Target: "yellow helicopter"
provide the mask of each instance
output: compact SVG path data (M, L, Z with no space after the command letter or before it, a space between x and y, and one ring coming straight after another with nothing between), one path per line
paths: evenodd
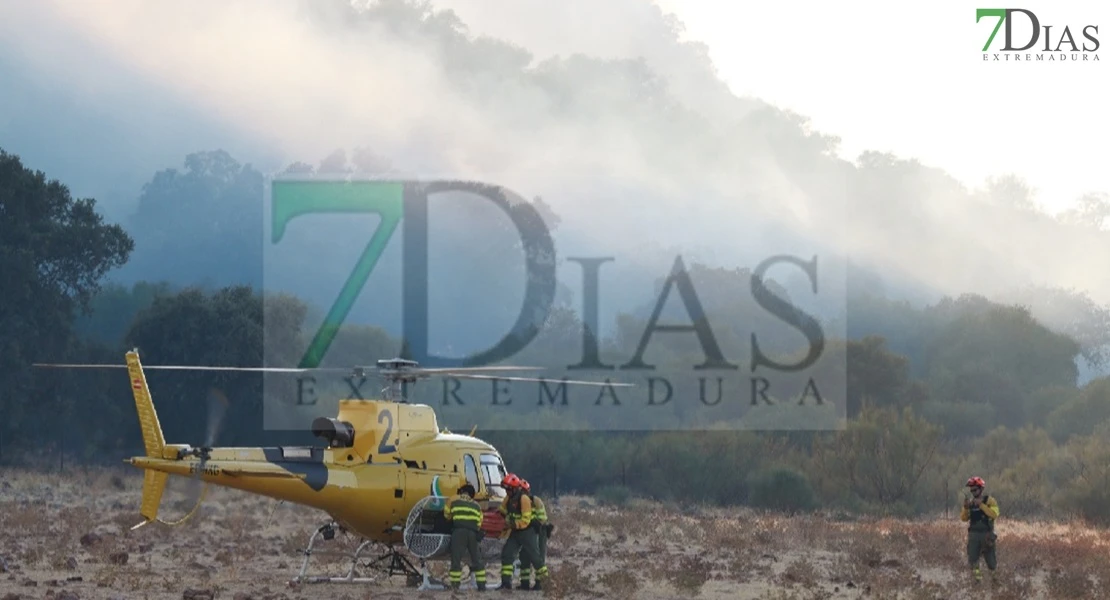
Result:
M354 575L363 551L372 544L386 545L389 551L364 567L379 568L384 561L389 575L406 574L409 584L426 589L443 589L443 584L431 577L425 561L445 559L449 550L450 530L442 515L443 502L465 483L471 483L488 511L481 548L486 560L496 560L500 551L503 522L496 510L505 493L500 484L507 471L500 453L490 444L470 435L455 434L439 428L435 412L429 405L406 403L400 386L431 376L490 379L474 371L537 370L531 367L420 368L415 361L400 359L377 360L377 373L389 383L381 400L340 399L337 417L317 417L311 425L313 435L326 441L326 446L306 446L261 448L194 446L166 443L137 349L125 353L126 364L35 364L39 367L74 368L127 368L146 453L124 461L145 471L140 512L143 519L132 530L156 521L177 525L193 515L203 499L182 521L167 523L157 517L169 475L181 476L315 508L327 513L331 519L315 531L308 544L300 571L290 583L368 582L376 579ZM362 538L345 576L307 576L307 566L318 539L332 540L338 531L350 532ZM281 372L299 372L337 369L147 365L145 369ZM394 547L400 543L421 562L421 570ZM562 380L569 384L631 386L626 383ZM500 376L496 379L539 381L543 379ZM365 375L366 367L353 368L358 376Z

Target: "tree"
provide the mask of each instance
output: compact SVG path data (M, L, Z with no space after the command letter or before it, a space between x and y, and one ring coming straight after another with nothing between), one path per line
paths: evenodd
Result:
M848 374L847 389L848 399L847 414L849 418L858 414L864 406L893 406L899 408L912 405L919 405L925 400L926 392L923 385L910 379L909 360L905 357L891 352L887 349L885 339L877 336L868 336L860 340L850 340L847 344L847 364Z
M1061 487L1058 500L1063 506L1091 523L1103 526L1110 524L1110 465L1110 443L1106 442L1110 434L1110 423L1104 423L1092 431L1088 436L1073 438L1065 447L1067 457L1064 464L1064 472L1070 481Z
M1030 285L1012 291L1004 296L1008 301L1027 307L1037 320L1056 332L1067 335L1080 344L1082 356L1092 368L1102 368L1108 360L1107 350L1110 346L1110 308L1097 304L1084 291L1036 285Z
M297 298L284 294L264 295L247 286L231 286L208 292L196 287L158 297L136 316L126 336L126 346L139 348L144 363L238 367L295 367L314 331L303 327L308 308ZM296 404L299 387L296 377L279 374L264 379L259 373L234 371L152 371L147 374L167 436L198 444L204 439L207 411L204 401L213 387L223 393L229 402L218 444L226 445L257 445L263 443L263 417L268 429L294 429L300 432L308 425ZM344 368L394 356L399 344L379 328L351 325L340 327L324 364ZM328 403L350 395L351 389L341 377L321 375L308 392L319 405L313 410L332 411ZM368 395L374 386L368 382L359 390Z
M1019 426L1025 421L1024 409L1032 392L1047 386L1075 386L1078 375L1075 360L1081 348L1069 337L1053 332L1035 320L1026 308L993 304L981 298L967 298L962 309L953 310L956 316L938 311L934 313L937 334L929 342L928 371L935 398L945 401L990 404L1003 419L1000 424Z
M988 201L995 205L1023 211L1033 211L1037 209L1034 200L1035 192L1024 179L1014 174L1008 174L1000 177L990 177L987 181L986 194Z
M0 279L4 287L0 299L0 386L5 392L0 398L0 413L5 415L0 426L12 432L24 430L25 420L50 409L43 403L33 403L31 396L31 362L63 362L72 342L73 319L79 314L87 312L105 274L126 262L134 246L133 241L120 226L105 224L92 199L74 199L66 186L56 180L47 180L44 172L27 169L18 157L0 150Z
M849 339L859 339L871 336L881 336L886 350L908 358L911 374L922 375L924 361L922 343L927 331L922 313L908 302L892 300L880 294L863 289L858 290L850 289L846 310L847 315L846 332Z
M115 345L121 342L136 315L152 303L156 297L167 295L174 290L170 283L139 281L129 288L117 283L111 283L104 286L91 302L89 314L79 317L75 324L75 333L84 339L96 342Z
M940 428L914 415L910 409L881 408L864 410L859 419L850 422L845 430L815 444L814 460L825 477L845 482L849 490L865 502L872 503L888 508L896 503L908 501L920 479L935 457L941 434Z
M160 295L136 316L125 338L126 346L138 348L144 363L238 367L271 366L289 366L296 352L306 307L296 299L284 296L267 299L248 286L233 286L207 293L198 288L189 288L172 295ZM224 445L248 445L261 443L260 432L264 408L268 392L259 374L247 372L203 372L149 371L147 375L167 437L198 444L204 441L208 408L204 400L214 388L228 399L228 407L217 443ZM276 356L280 364L273 364Z
M1071 398L1067 398L1047 416L1046 428L1056 441L1063 442L1074 436L1081 435L1090 435L1100 424L1110 421L1110 377L1101 377L1090 382Z
M1059 215L1058 220L1064 224L1093 229L1101 230L1103 225L1110 216L1110 194L1103 192L1085 194L1079 198L1074 208L1066 210Z
M1030 516L1051 508L1051 491L1054 487L1052 479L1054 455L1058 450L1046 431L1038 427L1027 426L1020 429L995 428L976 440L970 451L963 455L960 473L981 474L987 478L988 488L1002 498L1006 498L1007 512L1013 517Z
M263 305L261 298L247 286L220 289L211 295L191 287L176 294L156 298L151 305L137 315L126 337L127 346L138 348L144 363L217 366L261 366L264 352ZM235 445L247 418L256 417L261 406L262 378L254 373L228 372L151 372L147 376L168 438L183 439L199 445L203 443L207 411L204 401L210 387L220 390L228 397L227 427L218 443Z
M236 284L261 285L262 273L263 206L264 176L248 164L241 164L224 150L192 153L185 158L185 170L166 169L157 173L143 188L137 211L132 219L139 251L127 270L134 279L162 279L171 264L174 274L173 283L191 284L204 283L216 286Z

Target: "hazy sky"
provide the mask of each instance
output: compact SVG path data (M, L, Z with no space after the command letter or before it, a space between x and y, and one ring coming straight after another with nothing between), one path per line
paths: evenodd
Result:
M1038 191L1037 201L1051 214L1068 207L1083 191L1110 191L1110 171L1105 164L1103 146L1110 133L1110 47L1101 49L1101 62L984 62L981 50L995 22L975 22L975 3L961 0L922 4L855 0L847 10L844 4L809 1L782 4L712 0L641 0L675 14L685 25L687 38L705 43L722 79L739 95L753 95L810 117L817 130L842 137L843 157L853 159L864 149L888 151L945 169L971 187L979 186L987 176L1016 171ZM590 52L620 54L643 51L642 40L613 40L623 20L651 20L627 0L611 0L592 6L577 1L548 11L529 1L497 3L490 0L441 0L435 4L454 9L473 31L511 40L537 53L568 53L570 39L580 48L590 44ZM1069 25L1080 44L1082 26L1096 24L1110 43L1110 5L1094 1L1023 2L1056 34ZM1027 23L1015 23L1014 38L1031 33Z
M569 61L553 70L573 80L574 111L559 110L560 95L527 78L483 79L490 74L520 72L524 64L499 65L463 85L456 61L513 60L514 54L479 43L444 62L432 40L406 41L370 22L349 28L337 0L213 0L185 3L114 0L109 11L90 3L41 0L34 2L0 2L0 62L16 64L27 82L0 96L0 123L16 124L13 148L36 147L40 166L68 181L75 165L112 169L141 164L141 181L198 149L230 148L239 159L281 165L367 144L411 172L436 172L499 182L545 196L595 254L601 241L626 246L604 252L646 258L639 238L607 235L616 219L627 219L634 207L639 229L665 228L654 262L699 245L735 263L739 246L760 253L798 240L750 217L777 222L807 243L823 242L937 293L993 293L1034 282L1086 290L1101 303L1110 303L1110 279L1091 275L1110 272L1107 236L1060 230L1049 220L1013 211L993 210L938 185L912 191L863 217L848 219L854 230L838 244L829 241L829 215L846 216L825 197L827 185L811 191L789 164L791 153L748 155L760 172L759 185L737 201L736 190L749 184L731 163L713 159L713 143L757 104L737 101L709 69L711 60L728 86L810 116L818 130L842 137L844 155L853 158L863 149L887 151L947 170L974 188L987 176L1017 173L1040 190L1039 200L1052 213L1066 207L1084 190L1110 191L1102 144L1108 131L1106 62L983 62L982 48L994 23L974 23L975 5L949 2L927 9L861 5L855 10L698 0L434 0L437 7L454 9L473 35L488 35L528 49L534 64L553 55L585 54L595 60ZM696 115L716 121L717 132L688 121L670 123L657 111L629 102L621 67L601 66L599 60L641 57L657 78L635 85L666 85L665 95ZM1110 9L1057 2L1031 7L1055 33L1070 25L1081 42L1084 25L1099 24ZM656 1L679 11L689 37L707 44L708 61L694 44L679 44ZM737 222L752 228L752 236L737 235ZM1032 31L1019 20L1018 37ZM606 112L589 110L595 98Z
M710 0L565 0L559 1L432 0L436 6L455 10L475 34L487 34L524 46L539 59L578 51L595 56L627 57L656 54L655 66L670 66L669 81L681 79L683 61L670 54L656 6L684 22L687 39L703 42L722 79L738 94L755 96L810 117L816 129L842 138L842 156L853 160L864 149L889 151L945 169L971 187L979 186L987 176L1016 172L1038 190L1037 201L1051 214L1068 207L1083 191L1110 191L1110 169L1106 169L1102 144L1110 134L1110 54L1102 47L1099 62L984 62L981 50L994 22L974 22L976 4L968 0L946 0L929 5L858 0L851 7L812 0L783 4ZM111 46L128 57L134 71L165 78L216 53L236 54L240 61L305 61L339 48L337 43L308 43L300 29L286 35L297 42L273 46L271 38L192 27L122 31L150 6L118 0L110 14L65 3L0 3L0 21L25 22L24 26L0 27L0 39L10 36L25 57L51 73L70 63L67 85L103 95L123 88L106 84L92 40L99 38L98 53ZM1023 3L1057 34L1067 24L1081 43L1083 26L1099 24L1110 42L1110 5L1087 0ZM257 94L257 78L240 77L240 73L203 73L186 83L191 94L218 89ZM258 31L288 25L288 3L277 2L271 15L230 7L220 14L237 28L250 21ZM378 70L401 64L410 87L430 89L424 73L410 64L414 58L389 56L389 48L379 48L371 62ZM135 44L150 44L172 34L178 49L156 53L134 52ZM288 86L290 77L306 77L295 69L266 72L270 87ZM223 100L219 105L189 104L228 118L242 116ZM207 7L188 11L179 6L164 9L184 14L177 20L199 24ZM259 112L288 117L278 106L253 105L251 118ZM51 36L42 29L68 22L69 33ZM413 97L399 92L395 97L408 110ZM319 101L334 104L346 101L326 92ZM1014 35L1029 35L1028 24L1017 22ZM334 73L312 73L317 80ZM400 132L412 123L398 122Z
M1106 166L1104 144L1110 133L1110 54L1098 62L983 62L981 49L994 26L994 20L975 22L975 2L946 0L932 5L856 0L849 5L811 1L780 4L765 2L726 3L715 0L653 0L664 10L675 13L686 24L688 36L706 43L723 79L739 95L754 95L811 117L816 128L841 136L846 157L855 157L863 149L888 150L942 167L969 185L976 185L988 175L1010 170L1020 173L1039 191L1038 199L1051 213L1063 209L1084 191L1110 191L1110 170ZM1055 32L1069 26L1080 44L1084 25L1098 25L1110 43L1110 5L1092 1L1021 2ZM1015 22L1014 37L1019 38L1019 25Z

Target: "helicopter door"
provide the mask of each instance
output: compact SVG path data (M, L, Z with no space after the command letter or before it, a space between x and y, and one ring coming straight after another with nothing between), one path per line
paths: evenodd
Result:
M464 471L467 482L474 487L477 495L483 495L489 491L482 485L476 464L473 456L469 454L464 454Z

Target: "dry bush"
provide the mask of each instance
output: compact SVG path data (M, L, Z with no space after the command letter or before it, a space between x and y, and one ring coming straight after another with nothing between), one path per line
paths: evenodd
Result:
M1082 566L1077 565L1051 569L1045 577L1046 588L1054 599L1069 599L1092 598L1096 597L1094 584L1091 579L1088 569Z
M16 533L30 533L40 528L42 523L50 521L48 509L40 503L5 502L0 505L0 526L6 531Z
M744 543L765 553L782 552L792 547L792 540L788 534L792 523L787 519L780 519L772 517L757 517L754 521L746 524L749 532Z
M1004 553L1007 569L1017 572L1032 572L1041 569L1044 565L1044 558L1050 555L1051 549L1044 547L1044 541L1022 537L1005 538L1000 535L998 542L998 553L1001 557Z
M859 584L868 580L871 569L858 560L847 555L841 554L835 559L830 567L830 579L833 583L844 584L851 582L855 584Z
M220 527L229 532L233 539L240 539L245 536L261 530L261 523L257 517L249 513L244 514L229 514L220 519Z
M849 526L845 526L841 524L829 524L829 528L824 533L823 539L820 546L831 552L846 553L855 545L855 534Z
M964 555L966 544L966 540L961 530L935 526L922 526L912 534L913 545L916 551L918 560L923 564L930 565L947 565L952 564L954 560L961 560Z
M780 590L769 590L764 592L757 600L809 600L808 596L803 596L800 592L784 590L778 589Z
M834 597L864 597L921 600L975 597L999 600L1108 597L1110 534L1073 523L1025 523L1007 520L999 529L999 582L974 586L965 560L966 526L955 519L928 521L862 518L850 522L808 515L791 517L745 509L678 508L637 500L619 509L567 503L558 511L558 529L549 548L551 575L546 596L619 598L711 595L736 596L741 583L798 588L767 593L764 598L813 600L829 598L834 585L840 589ZM260 600L282 596L245 582L280 582L297 571L305 544L323 517L319 512L289 504L274 514L275 504L240 492L211 488L198 517L183 527L148 526L135 531L122 530L137 522L141 478L129 471L119 475L91 471L71 477L38 474L5 479L5 502L0 504L0 553L20 577L39 578L40 585L82 574L86 583L71 586L81 598L108 597L106 589L121 597L180 597L182 589L229 587L218 597L229 600L244 589ZM309 565L314 575L348 568L347 558L315 555ZM353 550L357 540L342 534L317 546L323 550ZM113 564L109 556L118 550L131 553L128 564ZM86 533L98 533L100 541L87 547L79 541ZM185 515L170 509L162 516L169 521ZM185 497L185 489L175 489L167 498ZM410 597L398 591L394 598Z
M951 591L944 585L934 582L915 582L905 594L895 596L907 600L948 600L954 597Z
M921 586L924 582L912 567L896 560L891 560L873 569L869 577L869 584L875 594L879 597L898 597L900 593L913 590Z
M567 515L560 512L560 518L556 525L556 530L552 537L552 541L556 539L561 540L565 539L570 540L577 539L581 534L582 527L580 521L573 515ZM558 543L553 541L550 543Z
M621 568L617 570L605 573L598 577L598 581L603 585L608 592L607 597L615 598L624 600L637 597L637 593L640 587L639 583L635 576L626 568Z
M809 515L793 518L789 523L790 529L787 535L793 542L801 547L813 548L826 546L830 539L834 537L838 527L822 518Z
M658 532L660 527L665 527L669 525L674 525L673 521L665 521L663 515L654 510L616 510L605 515L601 522L602 526L616 533L633 536L647 536Z
M1098 582L1098 587L1103 594L1110 594L1110 561L1106 560L1105 550L1104 553L1091 556L1092 562L1090 569L1093 576Z
M706 582L712 578L713 564L696 555L682 557L665 572L667 581L679 591L694 596L698 595Z
M555 598L565 598L577 595L590 593L592 588L592 581L588 574L584 573L581 565L571 561L568 561L558 565L549 566L549 578L543 582L544 595Z
M799 558L791 563L786 567L781 575L782 582L787 585L800 585L806 588L813 588L817 586L821 577L820 573L816 566L809 560L805 558Z
M710 549L723 552L745 548L753 543L753 535L747 525L735 519L706 519L701 524L701 536L705 545Z
M1045 568L1049 569L1049 573L1058 568L1064 572L1076 572L1081 569L1090 576L1093 559L1102 562L1106 550L1097 548L1088 539L1071 539L1057 539L1029 540L1025 546L1025 551L1042 557ZM1000 553L1002 548L1002 541L1000 537L999 543Z
M129 533L132 527L143 520L130 513L117 513L109 518L109 521L116 526L118 533L122 535Z
M627 516L631 514L617 509L588 507L577 509L569 513L565 512L560 514L560 523L566 521L572 521L586 528L603 530L615 527L615 523L621 519L622 515Z
M850 548L849 555L856 564L867 567L872 568L878 567L881 563L884 556L882 551L872 542L865 540L859 540Z
M755 573L760 570L760 565L755 561L758 555L752 552L738 552L733 555L727 564L727 573L729 578L733 581L740 583L744 583L750 581Z
M1014 572L1005 571L998 574L996 584L993 586L992 593L993 598L997 600L1025 600L1034 597L1034 586L1032 578L1024 575L1020 575Z
M281 537L280 546L280 550L283 554L290 555L295 555L302 554L309 542L311 536L312 536L315 529L303 528L296 530L287 532Z

